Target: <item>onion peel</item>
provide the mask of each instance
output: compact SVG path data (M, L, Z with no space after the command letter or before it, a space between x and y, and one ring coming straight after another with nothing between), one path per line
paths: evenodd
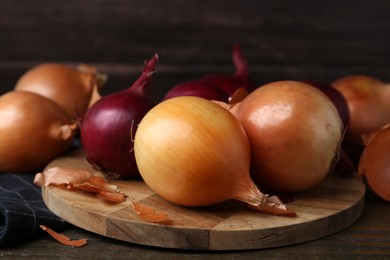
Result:
M168 225L172 224L172 220L168 218L168 217L165 213L156 211L151 207L143 205L139 203L133 203L132 205L134 210L141 219L146 221L149 222L155 223Z
M64 187L68 189L76 189L85 191L96 194L97 197L103 200L115 203L120 203L126 201L126 195L118 189L116 185L109 184L102 176L97 176L89 171L81 169L68 168L60 167L54 167L48 169L41 173L36 173L34 180L34 184L42 187L55 186Z
M53 186L62 187L73 190L77 189L96 194L98 198L104 201L114 203L120 203L126 201L127 196L119 190L117 186L107 182L105 178L94 174L87 170L71 168L58 167L54 167L48 169L41 173L36 173L34 180L34 184L41 187ZM151 207L145 206L138 203L131 203L131 205L138 216L141 219L148 222L170 225L172 222L165 213L157 212Z
M48 233L49 235L62 244L69 246L77 247L81 247L87 244L87 240L86 238L74 240L72 240L68 237L55 231L48 227L44 225L39 225L40 228Z

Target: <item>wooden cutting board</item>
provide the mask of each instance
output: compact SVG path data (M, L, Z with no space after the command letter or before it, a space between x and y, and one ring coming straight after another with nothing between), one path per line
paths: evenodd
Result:
M158 196L141 181L111 181L128 196L127 201L119 204L112 204L102 201L94 195L85 192L53 187L43 188L43 199L50 210L67 221L79 227L101 235L138 244L169 248L201 250L228 250L257 249L275 247L299 243L323 237L343 229L350 225L360 216L364 205L365 185L359 177L350 178L330 177L314 189L303 193L294 195L294 201L287 205L297 212L297 217L286 217L269 215L251 210L238 202L230 201L214 206L198 208L190 208L178 206L170 203ZM172 222L171 226L142 221L133 210L132 202L152 207L157 211L166 213ZM55 160L49 164L47 168L58 166L80 168L92 170L91 166L86 162L83 152L79 150Z

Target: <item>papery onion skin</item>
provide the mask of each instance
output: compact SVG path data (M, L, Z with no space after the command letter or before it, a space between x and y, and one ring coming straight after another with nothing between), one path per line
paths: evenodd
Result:
M210 100L214 100L227 102L230 96L223 90L218 87L208 83L199 81L189 81L187 82L181 83L175 86L166 93L163 100L169 99L174 97L185 96L194 96L204 98Z
M154 68L158 60L158 56L156 53L146 64L143 72L134 84L128 89L107 95L103 97L92 106L88 110L81 122L81 142L88 161L100 169L112 178L128 178L139 177L138 169L135 161L133 149L134 145L133 140L139 123L143 117L155 104L148 95L152 77L155 71Z
M390 125L387 125L382 128L376 131L370 135L366 144L359 162L358 169L358 173L366 179L369 186L377 195L388 202L390 202Z
M23 91L27 91L39 94L54 101L67 112L72 119L76 119L82 117L88 108L94 88L97 88L97 75L94 69L85 65L81 71L61 63L42 63L32 68L23 74L16 83L14 90Z
M343 145L359 151L363 149L362 135L370 133L379 129L388 123L390 123L390 87L380 80L366 75L349 75L336 80L330 84L343 95L347 101L350 114L350 123L347 129Z
M13 91L3 94L0 98L0 171L6 172L23 173L35 173L45 167L47 163L68 150L72 143L73 136L76 132L76 126L71 121L65 111L52 101L37 94L23 91Z
M211 101L197 97L184 96L166 100L157 105L146 114L139 125L135 138L135 156L142 178L151 189L170 202L185 206L206 206L214 204L230 199L239 199L243 197L242 192L251 189L257 189L254 185L249 176L250 150L249 143L244 130L237 120L226 110ZM258 194L262 194L257 190Z
M277 81L263 85L248 95L242 102L237 104L232 110L243 126L251 143L251 167L252 179L259 185L268 191L289 193L305 191L319 184L328 174L332 169L338 154L342 137L342 123L337 111L331 100L326 95L316 88L302 82L292 81Z

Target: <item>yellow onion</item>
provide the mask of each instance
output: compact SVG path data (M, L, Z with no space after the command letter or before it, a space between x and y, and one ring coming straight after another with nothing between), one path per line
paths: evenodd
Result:
M236 118L226 110L211 101L197 97L183 96L169 99L162 102L150 110L141 121L135 136L134 149L137 164L141 175L147 185L159 195L169 201L183 206L207 206L231 199L242 201L255 206L263 205L266 196L260 192L251 179L249 174L250 156L250 148L246 133Z
M230 110L239 120L247 133L251 147L251 172L253 180L264 188L274 192L299 192L312 188L321 182L331 170L337 160L342 139L343 124L336 108L330 99L320 90L305 83L296 81L275 81L262 86L249 94L240 102L233 106Z
M364 176L367 182L370 187L378 196L387 201L390 202L390 126L389 124L385 126L374 132L366 138L366 144L359 162L358 169L359 175Z
M362 135L366 135L379 129L390 122L390 85L376 78L364 75L350 75L337 79L331 85L340 92L346 99L350 115L350 122L346 130L344 145L360 152L363 148Z
M80 66L76 69L63 64L55 63L43 63L29 70L20 77L16 84L14 89L20 91L20 90L32 92L41 95L54 101L67 112L72 119L76 119L83 116L90 105L100 98L100 96L97 90L101 79L93 67L85 65Z
M46 164L65 151L72 145L72 138L75 133L76 128L69 118L65 111L61 108L53 101L34 93L22 91L11 91L0 96L0 171L7 172L35 172L41 170Z

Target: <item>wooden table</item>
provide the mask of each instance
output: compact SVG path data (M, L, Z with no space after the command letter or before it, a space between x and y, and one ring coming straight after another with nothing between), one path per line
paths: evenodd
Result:
M84 62L92 64L110 76L103 95L129 86L139 74L143 66L142 61L149 58L156 52L161 55L151 96L157 101L171 87L180 82L193 79L210 72L232 73L231 48L233 43L240 43L249 61L252 76L259 85L275 80L288 79L304 80L308 79L329 82L346 74L362 73L374 76L388 82L390 67L390 20L388 14L390 2L385 0L341 1L329 1L315 2L306 0L290 1L259 1L255 0L199 1L122 0L52 1L45 0L21 1L4 0L0 2L0 65L1 93L11 90L17 79L28 68L44 61L54 61L72 63ZM1 249L0 254L1 259L12 258L46 259L55 257L61 259L107 259L158 258L162 259L185 258L189 259L270 258L383 258L390 256L390 227L389 222L390 205L368 191L366 197L366 204L363 214L353 225L331 236L297 245L261 250L225 252L206 252L170 250L136 245L107 238L73 227L63 233L73 238L88 238L90 244L81 248L66 247L57 243L48 237Z

